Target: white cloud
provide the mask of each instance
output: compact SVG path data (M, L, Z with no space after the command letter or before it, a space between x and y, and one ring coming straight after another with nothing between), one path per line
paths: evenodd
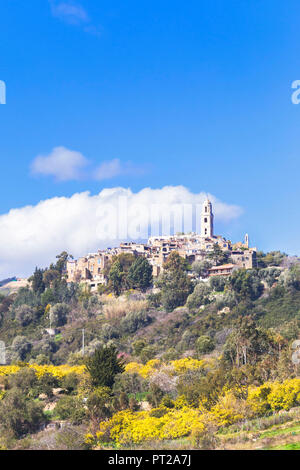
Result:
M86 168L90 162L79 152L68 149L64 147L55 147L49 155L40 155L35 158L31 165L31 173L35 175L52 176L58 181L77 180L82 178L100 181L109 179L123 175L138 176L144 173L146 168L136 166L129 162L122 163L119 159L113 159L108 161L104 161L97 167L91 167L87 172Z
M73 151L63 147L56 147L49 155L43 156L41 155L36 157L31 166L32 173L36 175L54 176L57 181L77 180L82 177L82 171L89 161L79 152Z
M52 0L50 0L51 11L54 16L70 24L74 24L76 25L90 22L89 16L85 9L81 5L70 2L59 2Z
M112 160L103 162L96 170L94 173L94 178L99 181L116 177L122 175L141 175L146 170L142 167L134 166L131 162L127 162L123 165L119 159L114 159Z
M118 176L122 173L122 169L120 160L118 159L112 159L114 160L104 162L101 164L95 172L95 179L100 180L98 181L112 178Z
M193 205L202 203L205 197L204 193L194 194L184 187L180 186L176 187L169 186L161 189L144 188L139 193L134 193L129 189L120 188L104 189L98 194L93 196L88 192L74 194L72 197L58 197L42 201L34 206L28 206L18 209L13 209L8 213L0 216L0 279L13 275L22 276L30 275L36 266L46 267L54 259L57 254L65 249L76 257L104 247L118 245L120 239L124 240L124 221L128 222L128 238L138 232L147 232L149 221L150 207L165 207L165 212L170 212L170 205L177 204ZM210 196L214 206L214 211L217 221L229 222L240 215L242 211L238 206L229 205ZM158 223L158 215L154 213L153 217L154 225ZM115 224L116 220L115 215L119 222L119 231ZM128 209L128 218L124 207L124 202ZM107 238L102 238L103 232L107 232Z
M83 6L78 3L71 1L49 0L52 15L62 21L68 24L79 27L85 32L92 35L97 36L101 36L102 28L93 24L91 19L88 13Z

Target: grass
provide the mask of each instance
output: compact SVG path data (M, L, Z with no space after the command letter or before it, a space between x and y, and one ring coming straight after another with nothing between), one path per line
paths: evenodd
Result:
M139 313L147 309L148 305L147 300L131 300L123 299L123 301L118 300L118 299L106 297L103 309L103 313L107 320L114 320L119 319L125 316L129 313Z
M267 417L245 421L219 430L218 436L221 440L222 448L230 450L252 450L256 449L271 450L300 450L299 436L300 432L299 408L288 412L275 414Z
M280 446L273 447L268 449L269 450L300 450L300 443L295 443L291 444L288 444Z
M297 424L297 425L290 427L282 429L279 429L268 431L265 432L260 435L260 439L271 437L282 436L280 435L290 434L295 435L300 434L300 424Z

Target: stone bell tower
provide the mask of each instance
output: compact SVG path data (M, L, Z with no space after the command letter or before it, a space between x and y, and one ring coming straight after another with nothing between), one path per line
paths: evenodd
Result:
M212 205L208 198L207 199L203 204L202 208L201 223L201 236L206 238L213 237L214 233L213 225L214 217L212 210Z
M245 247L249 249L249 235L246 233L245 237L244 242Z

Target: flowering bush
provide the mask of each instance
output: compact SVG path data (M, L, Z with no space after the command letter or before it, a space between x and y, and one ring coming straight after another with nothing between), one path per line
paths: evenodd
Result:
M220 397L217 403L211 409L209 413L210 417L215 421L218 426L227 426L239 421L245 418L249 413L248 409L249 405L243 400L238 399L232 391L226 391L224 395Z
M173 366L176 373L178 374L182 374L189 370L191 370L200 369L205 367L205 361L191 358L182 358L184 359L180 359L172 361L171 362L172 366Z
M282 409L287 410L295 406L300 405L300 378L295 378L286 380L282 383L276 382L263 384L262 386L254 388L255 387L250 387L248 391L248 397L247 402L250 404L255 415L264 415L268 410L277 411Z
M156 439L158 440L173 439L185 436L191 433L194 427L200 428L204 430L204 426L201 422L201 414L199 410L186 407L179 410L174 409L169 410L160 417L153 416L151 411L143 411L134 413L128 410L117 413L110 420L101 423L99 432L96 435L97 442L101 443L109 439L120 445L124 445L132 443L139 443Z
M47 373L51 374L55 377L62 378L67 375L73 373L79 374L79 375L83 373L85 369L85 365L78 366L60 365L62 366L44 365L38 365L34 364L30 365L25 366L35 370L37 376L40 377ZM0 376L6 376L14 374L18 372L22 367L15 365L10 366L0 366Z
M171 375L179 375L184 373L189 370L193 370L203 368L207 366L207 363L204 361L191 358L183 358L181 359L175 360L164 363L158 359L153 359L147 362L145 365L135 362L128 363L125 368L126 372L131 373L136 373L140 374L144 378L148 378L162 368L166 371L168 370Z

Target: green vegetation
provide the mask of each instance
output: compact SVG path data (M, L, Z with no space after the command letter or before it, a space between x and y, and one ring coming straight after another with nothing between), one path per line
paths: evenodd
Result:
M96 350L93 355L86 360L86 367L90 375L92 380L92 384L96 387L107 387L111 388L114 383L116 375L124 371L124 367L122 361L118 360L116 348L112 345L108 347L101 347Z
M153 282L151 267L146 259L125 254L114 257L107 269L108 285L93 294L85 284L66 283L64 266L70 256L64 251L48 269L36 268L31 278L31 285L14 293L0 296L0 338L7 344L7 359L13 368L8 375L0 369L0 447L16 448L19 444L31 449L38 441L41 448L46 448L44 428L65 421L65 432L54 430L53 448L84 449L99 445L147 448L147 438L135 443L133 430L138 426L139 435L147 436L155 422L171 430L177 415L183 429L175 439L167 431L151 443L154 448L237 448L261 448L296 449L298 444L295 440L300 433L299 419L292 409L300 406L293 380L299 377L299 367L292 362L292 342L300 337L300 262L277 251L269 254L258 253L258 268L249 270L239 269L229 277L221 276L205 279L212 263L221 264L231 260L215 246L213 252L206 259L191 266L176 252L171 253L160 277ZM124 415L127 419L128 442L122 441L125 437L112 438L113 433L102 423L109 423L114 429L114 419L122 421ZM146 425L135 421L142 409L151 424ZM72 369L68 373L56 372L62 364ZM281 392L279 386L289 380L289 389ZM202 423L200 416L208 416L208 422ZM99 431L102 425L101 439L95 437ZM252 398L254 388L260 391ZM83 329L85 343L83 356Z

